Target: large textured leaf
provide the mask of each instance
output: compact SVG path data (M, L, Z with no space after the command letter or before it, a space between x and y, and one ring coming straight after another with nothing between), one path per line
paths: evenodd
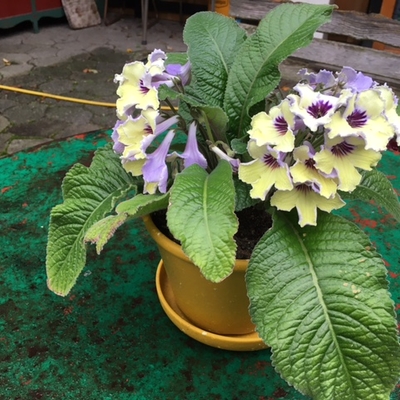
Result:
M114 163L112 155L109 159L103 159L107 152L100 151L96 154L91 167L87 168L79 164L74 166L66 175L63 184L64 203L54 207L51 213L47 251L46 266L49 288L56 293L63 296L67 295L74 284L85 264L86 258L86 251L83 240L85 234L89 227L103 218L112 211L117 201L125 197L128 192L134 189L133 179L123 170L122 166Z
M139 194L132 198L121 203L116 207L116 211L118 214L125 213L131 217L137 218L168 207L169 192L165 194L159 194L149 195Z
M94 224L89 228L84 236L84 243L90 242L88 243L96 244L96 251L99 255L103 249L105 244L109 241L116 231L122 224L126 222L128 215L125 213L122 214L112 215L102 219Z
M129 219L137 218L168 207L169 194L160 194L148 195L138 194L130 199L119 203L116 209L117 215L112 215L102 219L90 227L87 231L84 237L84 242L96 243L96 250L99 255L104 246L111 238L119 227Z
M363 177L360 183L352 193L342 192L339 194L345 199L359 199L367 202L373 200L379 206L383 207L397 219L397 221L400 221L400 205L398 197L392 185L386 176L381 172L375 169L368 171L360 171Z
M237 137L241 137L250 123L249 108L263 100L277 86L280 80L279 64L296 50L309 44L316 29L321 25L329 21L332 10L332 6L319 6L307 4L282 4L271 11L260 23L257 30L244 44L240 49L228 77L224 106L230 120L231 129Z
M168 226L173 236L181 242L183 250L188 256L200 269L205 277L214 282L219 282L231 273L235 262L236 244L232 236L237 232L238 222L234 212L234 187L232 177L232 170L229 163L225 161L220 161L216 169L209 174L195 164L186 169L176 177L174 184L170 191L170 203L167 213Z
M302 392L316 399L329 400L388 399L400 373L400 356L393 302L389 296L384 263L376 252L365 234L352 223L342 218L326 213L319 214L317 227L299 228L295 216L284 213L275 213L273 228L266 233L257 246L251 259L246 279L251 303L251 314L261 337L272 347L274 365L284 378Z
M246 39L246 32L232 19L217 13L205 12L199 12L187 19L183 34L184 43L188 46L188 54L192 69L192 86L199 100L202 100L204 104L222 107L226 83L229 69L233 62L238 50ZM191 93L190 88L188 88L188 93Z

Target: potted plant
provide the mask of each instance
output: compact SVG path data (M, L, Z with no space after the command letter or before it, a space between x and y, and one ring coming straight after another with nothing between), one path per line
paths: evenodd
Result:
M344 205L346 199L373 200L400 220L400 208L398 199L387 177L375 168L390 140L400 141L400 118L396 112L397 100L391 89L348 67L336 74L325 70L318 73L300 72L300 82L287 94L275 91L280 81L279 64L297 49L309 44L316 29L330 18L332 7L303 4L285 4L277 7L262 20L251 37L232 19L210 12L198 13L188 19L183 33L188 50L186 55L168 54L156 49L145 62L128 63L116 78L118 84L117 121L112 136L114 143L98 150L90 167L75 165L67 174L63 182L64 203L52 209L47 252L48 287L59 295L67 295L85 264L85 242L95 242L99 252L120 225L131 219L166 210L167 229L181 245L183 257L193 262L203 279L216 286L230 278L235 265L239 213L248 212L242 220L254 226L261 220L262 233L250 255L245 278L245 301L250 300L250 314L259 336L272 349L274 367L288 382L302 392L317 399L387 399L400 374L400 357L393 301L390 296L384 263L366 235L354 224L333 213ZM154 229L149 217L145 218L150 230Z

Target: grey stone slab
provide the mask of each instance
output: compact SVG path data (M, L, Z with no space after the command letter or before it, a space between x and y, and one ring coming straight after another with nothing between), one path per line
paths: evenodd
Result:
M54 106L49 108L46 113L46 117L51 119L63 121L65 125L69 125L84 124L89 123L92 117L92 113L86 110L82 110L82 106L72 107L64 107L62 105L58 106Z
M0 157L5 154L9 143L12 137L12 134L6 133L0 133Z
M22 74L28 73L33 67L33 65L29 64L16 64L18 65L13 65L9 67L4 67L0 69L0 73L3 79L5 79Z
M5 117L2 115L0 115L0 132L3 132L10 124L9 120Z
M48 106L42 103L38 100L35 99L35 101L32 101L23 106L19 105L8 109L4 111L4 116L13 122L13 127L19 124L23 124L31 122L31 121L40 120L44 117Z
M87 123L83 124L76 124L70 125L66 127L62 130L57 133L54 137L56 139L60 139L72 136L77 134L91 132L102 129L106 129L101 125L93 123Z
M8 92L4 91L0 91L0 114L1 114L6 110L17 105L17 102L12 100L8 98Z
M19 151L25 150L35 146L43 144L51 141L51 138L31 139L27 138L29 139L15 139L11 140L6 150L8 154L13 154Z
M74 81L63 79L55 78L53 79L40 85L39 86L39 90L42 92L58 95L57 94L63 95L61 94L66 94L70 93L73 89L75 85Z

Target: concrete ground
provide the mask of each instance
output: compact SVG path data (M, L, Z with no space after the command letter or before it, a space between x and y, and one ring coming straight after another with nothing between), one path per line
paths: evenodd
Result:
M69 97L114 103L117 97L115 93L117 87L113 80L115 74L120 73L125 62L143 59L156 47L167 51L185 51L186 47L182 40L183 26L178 22L160 20L148 29L148 45L141 45L142 35L141 20L130 15L126 16L109 26L102 25L78 30L70 29L66 20L54 20L49 23L39 24L40 32L35 34L30 26L25 25L9 30L0 30L0 85L15 87ZM116 120L114 108L80 104L18 93L0 88L0 158L28 148L65 137L94 130L112 128Z

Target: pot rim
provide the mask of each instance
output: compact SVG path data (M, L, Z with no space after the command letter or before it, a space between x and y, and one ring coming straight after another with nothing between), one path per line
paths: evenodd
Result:
M161 232L154 223L152 219L150 214L148 214L144 216L143 215L142 219L148 231L153 239L160 247L167 248L171 253L180 258L189 262L192 262L183 251L180 245L170 239ZM235 270L245 272L247 269L249 261L248 259L236 259L235 264Z

